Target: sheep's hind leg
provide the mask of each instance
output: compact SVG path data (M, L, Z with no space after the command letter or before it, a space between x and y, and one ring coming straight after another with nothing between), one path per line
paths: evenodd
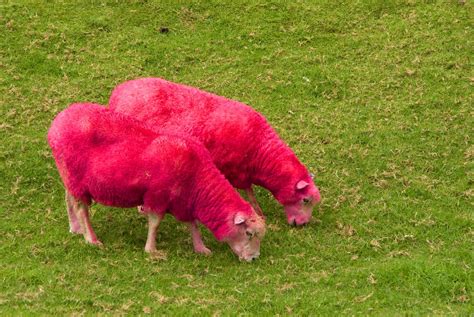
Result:
M156 235L158 227L164 215L156 214L151 212L147 214L148 220L148 234L146 243L145 248L145 252L150 253L155 253L157 252L156 247Z
M82 229L79 221L76 215L75 206L76 208L75 199L66 189L65 198L69 220L70 232L76 234L82 234L84 233Z
M70 195L74 208L75 214L78 219L85 239L88 243L99 246L102 246L102 242L98 240L90 222L89 215L89 206L81 201L77 199Z
M198 227L195 221L190 223L188 223L188 228L189 228L191 232L194 250L197 253L206 254L204 255L209 255L213 252L205 246L203 241Z
M245 190L251 204L255 210L257 214L263 218L265 218L265 217L261 208L258 203L253 190L252 186L246 189Z

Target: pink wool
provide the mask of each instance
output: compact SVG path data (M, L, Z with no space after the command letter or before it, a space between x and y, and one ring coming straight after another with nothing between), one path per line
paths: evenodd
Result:
M60 174L66 188L74 197L88 205L93 200L108 206L123 207L143 206L145 211L162 215L170 211L179 221L191 222L197 220L210 229L218 240L223 240L236 232L235 216L238 212L246 217L256 217L255 212L248 203L243 200L229 183L215 167L207 150L199 143L182 137L156 134L133 119L118 113L114 113L99 105L91 104L73 104L55 118L48 133L48 139Z
M313 206L320 201L320 194L305 166L301 163L293 152L278 136L263 116L245 104L190 87L170 82L157 78L145 78L125 82L115 88L109 101L109 108L115 111L130 115L162 131L175 131L194 136L202 142L209 151L215 164L233 186L242 189L251 189L252 183L268 189L281 204L285 206L288 222L299 224L307 223L310 219Z

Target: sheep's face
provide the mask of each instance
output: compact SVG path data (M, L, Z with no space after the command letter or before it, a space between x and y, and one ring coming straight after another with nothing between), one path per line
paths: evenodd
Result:
M234 217L233 222L234 230L225 240L229 245L233 251L239 258L240 260L251 261L259 257L260 253L260 243L265 234L265 223L263 219L254 212L253 212L252 216L248 216L242 213L237 213Z
M287 220L289 224L294 225L303 225L309 222L312 216L312 211L315 205L319 203L321 199L319 191L312 180L312 178L304 180L299 180L294 186L294 198L295 198L292 202L284 204L285 211L287 216Z

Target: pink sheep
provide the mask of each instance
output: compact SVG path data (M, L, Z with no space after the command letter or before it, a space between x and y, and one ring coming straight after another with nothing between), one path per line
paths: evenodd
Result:
M313 207L320 201L320 194L305 166L301 163L293 152L278 136L263 116L247 105L191 87L169 82L159 78L145 78L129 81L118 85L114 90L109 101L109 108L115 111L130 115L163 131L178 131L195 137L201 141L209 151L217 167L235 187L245 190L254 208L261 214L261 210L257 202L252 187L252 183L268 189L284 207L290 224L302 225L310 221Z
M259 256L260 241L265 234L265 225L263 219L257 215L251 206L243 200L215 166L207 150L198 142L182 137L154 133L136 120L94 104L73 104L55 118L48 132L48 140L60 174L66 189L66 200L71 232L83 234L87 242L100 245L89 220L88 208L93 200L107 206L124 207L142 206L142 211L147 215L149 228L145 252L156 252L156 232L159 224L167 211L178 220L188 223L192 236L195 252L209 254L210 250L204 245L197 225L198 221L208 228L218 240L227 242L240 259L251 260Z

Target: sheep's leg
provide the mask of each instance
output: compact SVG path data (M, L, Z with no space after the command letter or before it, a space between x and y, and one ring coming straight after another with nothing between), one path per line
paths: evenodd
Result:
M82 229L79 221L76 215L75 206L75 200L70 193L66 190L65 197L68 215L69 220L70 232L76 234L82 234L84 233Z
M156 214L151 212L147 214L148 220L148 234L146 243L145 248L145 252L150 253L155 253L156 251L156 235L158 227L160 223L164 216L165 215Z
M211 254L211 250L207 248L202 240L202 238L198 227L195 221L194 222L188 223L188 228L190 229L194 248L194 252L204 254L206 255L210 255Z
M84 237L87 242L98 246L102 246L102 244L97 238L90 222L88 208L89 210L89 206L78 200L72 196L70 196L76 216L79 221L81 229L83 233Z
M257 201L252 186L248 187L250 188L245 189L247 195L251 204L255 210L257 214L264 218L264 216L262 210Z

